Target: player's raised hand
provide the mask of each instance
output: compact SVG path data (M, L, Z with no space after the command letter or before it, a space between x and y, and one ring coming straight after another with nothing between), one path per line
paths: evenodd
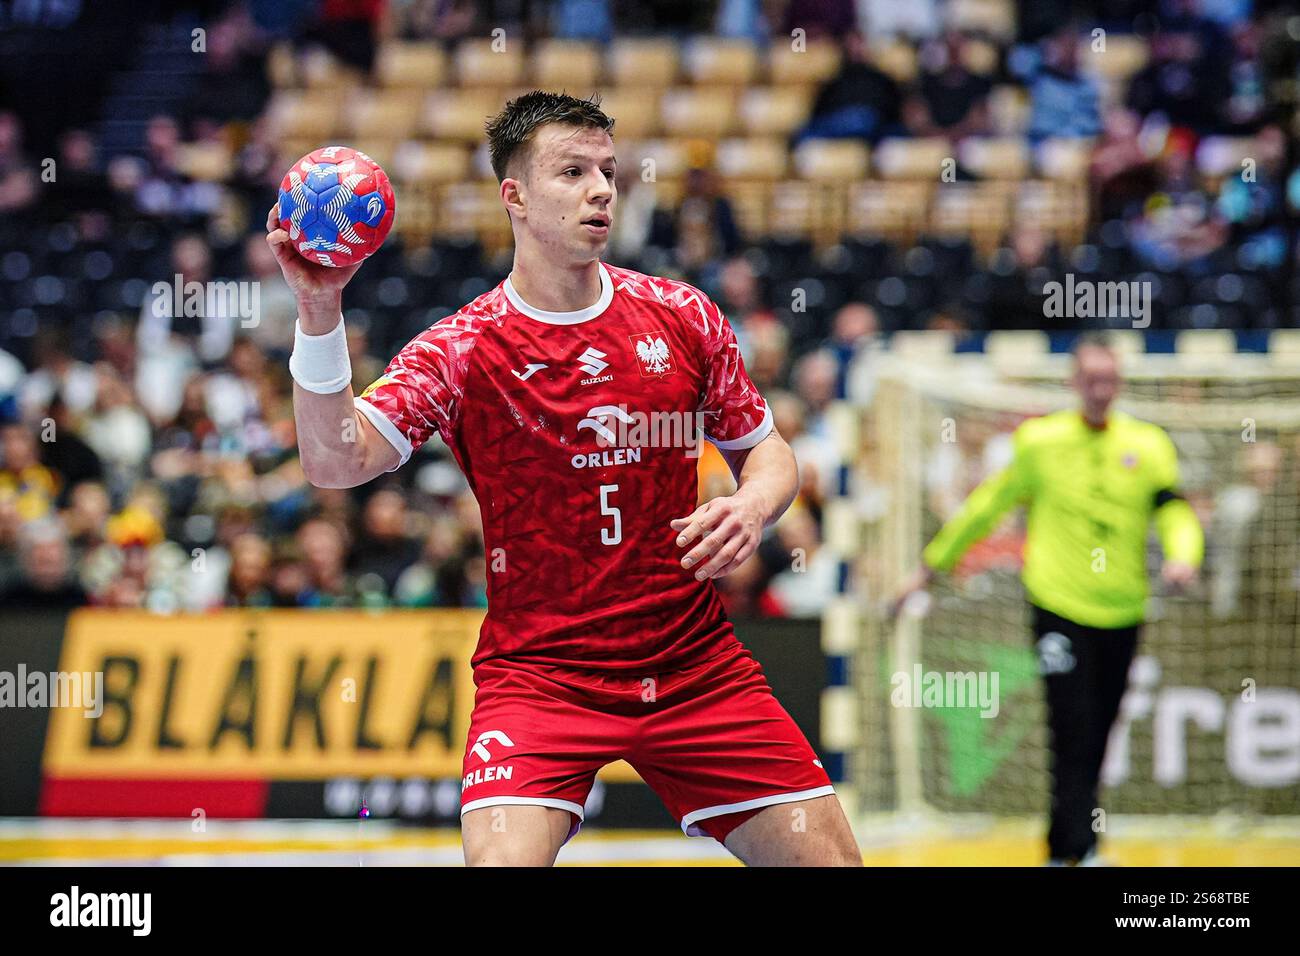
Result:
M682 558L682 567L695 570L697 580L722 577L735 570L754 553L761 539L764 523L761 505L746 496L737 494L712 499L699 507L690 516L671 520L670 526L679 533L676 542L679 547L695 546Z
M280 266L286 282L298 303L305 331L311 333L308 323L317 311L331 326L337 322L342 289L360 268L361 263L340 267L330 267L310 262L294 249L288 232L280 227L278 200L269 210L266 225L268 242Z

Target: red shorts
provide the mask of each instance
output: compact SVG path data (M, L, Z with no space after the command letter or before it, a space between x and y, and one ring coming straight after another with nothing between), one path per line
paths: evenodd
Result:
M711 658L681 670L640 676L493 660L483 662L474 671L477 689L463 765L461 813L496 805L538 805L568 810L573 818L569 839L581 826L584 805L600 767L624 758L661 799L689 836L711 836L722 843L729 832L764 807L832 794L830 779L801 731L777 701L753 656L738 642Z

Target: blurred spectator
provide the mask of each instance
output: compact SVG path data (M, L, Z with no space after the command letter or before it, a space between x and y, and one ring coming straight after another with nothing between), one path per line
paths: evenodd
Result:
M59 476L61 487L59 503L64 504L71 488L83 482L99 482L105 473L98 455L78 433L75 420L60 394L48 405L47 417L40 425L42 435L48 435L49 440L40 441L39 450L40 461Z
M271 546L262 536L252 533L245 533L236 538L232 545L228 585L225 600L226 606L251 607L267 607L273 605L274 600L271 588L272 554Z
M1130 80L1127 103L1140 113L1162 112L1171 124L1199 131L1215 131L1222 122L1220 104L1227 102L1231 92L1228 70L1232 60L1232 50L1218 26L1196 15L1195 0L1167 0L1168 12L1161 18L1160 28L1150 39L1151 62Z
M687 173L683 199L677 207L671 223L672 237L671 246L681 268L694 271L709 266L715 266L722 257L734 254L740 248L741 240L730 202L721 192L716 173L706 167L693 167Z
M1031 113L1028 132L1031 140L1036 141L1049 137L1084 138L1096 136L1102 129L1098 89L1094 81L1080 72L1078 62L1078 35L1074 27L1063 27L1044 42L1042 62L1030 81Z
M370 495L363 509L361 526L356 545L351 551L349 570L358 577L369 574L378 575L383 581L386 592L391 592L402 572L419 558L421 549L418 542L408 537L406 529L409 519L404 496L396 490L382 489Z
M603 43L611 42L614 35L611 0L555 0L551 18L552 34L558 39L587 40Z
M859 138L874 143L884 136L898 134L903 97L897 83L890 77L871 63L870 52L862 35L855 30L844 36L842 61L839 71L819 90L812 107L810 120L797 138Z
M0 500L12 501L21 520L31 521L45 517L51 513L61 488L61 480L58 474L39 460L36 432L23 425L12 423L0 426Z
M37 194L37 173L24 154L20 119L12 112L0 112L0 213L15 214L24 210L35 201Z
M96 397L97 377L91 366L74 358L66 347L66 336L60 331L49 329L38 332L33 348L35 365L25 378L20 393L20 403L25 420L34 422L45 416L52 402L59 396L71 415L78 416L84 414L92 408Z
M958 31L948 31L941 40L928 41L921 49L921 71L917 91L906 103L904 113L909 128L916 136L943 136L955 141L967 136L987 133L989 129L988 97L993 85L987 78L976 74L966 66L963 57L967 39Z
M71 553L65 532L54 519L44 519L30 522L23 527L18 539L20 578L0 596L0 604L9 609L71 609L85 604L88 596L75 580Z
M856 27L856 12L853 0L791 0L785 8L781 35L789 38L795 30L803 30L806 40L825 39L836 39L843 36Z

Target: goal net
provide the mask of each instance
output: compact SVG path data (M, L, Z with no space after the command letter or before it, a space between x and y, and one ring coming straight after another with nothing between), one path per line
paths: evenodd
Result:
M1036 354L999 359L980 354L921 357L884 353L858 362L852 500L864 531L849 571L858 638L853 674L860 731L849 769L860 810L1028 815L1047 811L1049 761L1044 700L1019 572L1025 515L1017 509L930 590L928 600L892 619L886 609L925 545L978 482L1008 462L1011 432L1024 418L1070 406L1069 356ZM1300 815L1300 370L1263 354L1206 357L1132 353L1125 356L1126 387L1118 407L1167 429L1179 452L1182 488L1206 530L1206 563L1199 584L1183 596L1164 593L1158 579L1160 552L1153 532L1148 546L1153 594L1121 714L1108 744L1101 801L1107 813ZM928 706L923 699L901 704L894 691L915 676L981 674L998 676L998 706L995 718L975 706Z

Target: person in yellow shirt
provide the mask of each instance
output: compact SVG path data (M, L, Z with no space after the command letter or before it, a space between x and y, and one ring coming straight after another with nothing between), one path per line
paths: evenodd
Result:
M991 532L1010 508L1023 504L1028 510L1022 577L1033 620L1040 670L1045 680L1052 745L1052 799L1048 843L1051 862L1066 865L1096 860L1096 836L1091 827L1107 738L1119 709L1149 595L1145 542L1153 520L1163 549L1162 580L1173 591L1193 583L1204 554L1203 532L1194 512L1179 492L1177 452L1163 429L1110 408L1122 386L1118 357L1103 336L1081 335L1075 347L1072 383L1082 407L1027 420L1014 432L1012 463L980 484L922 552L923 566L904 587L903 597L925 588L938 572L950 572L970 546Z

